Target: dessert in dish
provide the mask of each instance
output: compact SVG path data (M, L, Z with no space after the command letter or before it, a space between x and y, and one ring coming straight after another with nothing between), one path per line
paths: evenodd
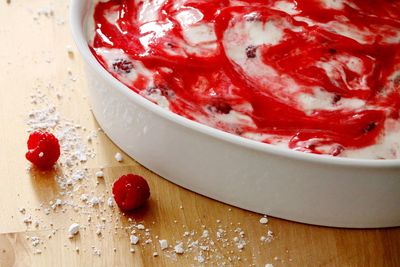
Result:
M386 159L400 158L400 3L396 1L369 1L321 0L317 1L199 0L154 1L112 0L99 2L95 5L89 45L97 59L111 74L138 94L182 116L224 131L262 142L286 147L303 152L348 157Z

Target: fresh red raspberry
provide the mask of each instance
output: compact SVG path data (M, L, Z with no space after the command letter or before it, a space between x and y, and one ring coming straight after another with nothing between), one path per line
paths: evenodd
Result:
M52 134L47 132L35 131L30 134L27 144L28 146L28 151L26 154L26 158L36 166L41 169L48 169L52 168L57 161L60 155L60 146L57 138Z
M142 206L147 200L150 196L150 189L146 180L142 177L137 175L132 174L128 174L122 176L114 182L112 190L115 200L119 208L124 211L130 211L138 208Z

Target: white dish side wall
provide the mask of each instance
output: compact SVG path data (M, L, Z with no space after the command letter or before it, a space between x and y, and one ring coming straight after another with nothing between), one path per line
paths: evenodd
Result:
M176 184L217 200L249 210L281 218L313 224L346 227L383 227L400 225L400 188L399 169L357 168L350 166L333 166L272 155L222 141L165 119L132 102L88 66L90 96L94 114L107 135L123 150L146 167Z

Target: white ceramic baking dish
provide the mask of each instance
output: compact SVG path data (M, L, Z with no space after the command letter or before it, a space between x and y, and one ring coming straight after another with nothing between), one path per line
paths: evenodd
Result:
M86 65L89 87L90 99L94 114L107 135L122 149L133 158L154 172L178 185L214 199L245 209L289 220L326 226L364 228L400 226L400 160L363 160L314 155L297 152L249 140L211 128L169 112L133 92L108 73L95 59L88 47L84 22L91 4L91 0L72 0L70 17L73 36Z

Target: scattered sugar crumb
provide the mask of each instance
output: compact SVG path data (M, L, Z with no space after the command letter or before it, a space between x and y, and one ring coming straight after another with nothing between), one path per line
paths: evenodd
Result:
M268 230L266 235L261 236L260 241L268 243L272 242L272 241L274 238L273 232L270 230Z
M140 230L144 230L145 228L143 224L139 224L135 227Z
M99 171L95 173L95 176L98 178L104 178L104 172L103 171Z
M93 254L96 256L100 257L101 255L101 251L97 248L94 247L93 250Z
M131 235L130 238L130 242L132 245L136 245L139 241L139 238L135 235Z
M31 239L31 243L33 247L37 247L40 243L40 238L35 236L34 236L29 239Z
M121 153L117 152L119 153L116 153L114 157L116 161L121 162L123 161L123 157L122 157Z
M114 206L114 202L113 197L109 197L107 200L107 204L109 207L113 207Z
M260 218L259 222L262 224L267 224L268 223L268 219L265 215L264 217Z
M164 239L160 240L159 241L161 250L164 250L168 248L168 241Z
M198 255L196 258L196 260L200 263L204 263L205 262L205 258L201 255Z
M178 243L180 244L177 244L174 248L175 253L178 254L184 254L185 251L183 247L183 243Z
M80 227L80 225L76 223L73 223L73 225L72 223L68 229L68 233L70 238L74 236L79 233Z
M73 57L74 59L74 53L73 48L69 45L67 45L66 48L68 56L72 59Z

